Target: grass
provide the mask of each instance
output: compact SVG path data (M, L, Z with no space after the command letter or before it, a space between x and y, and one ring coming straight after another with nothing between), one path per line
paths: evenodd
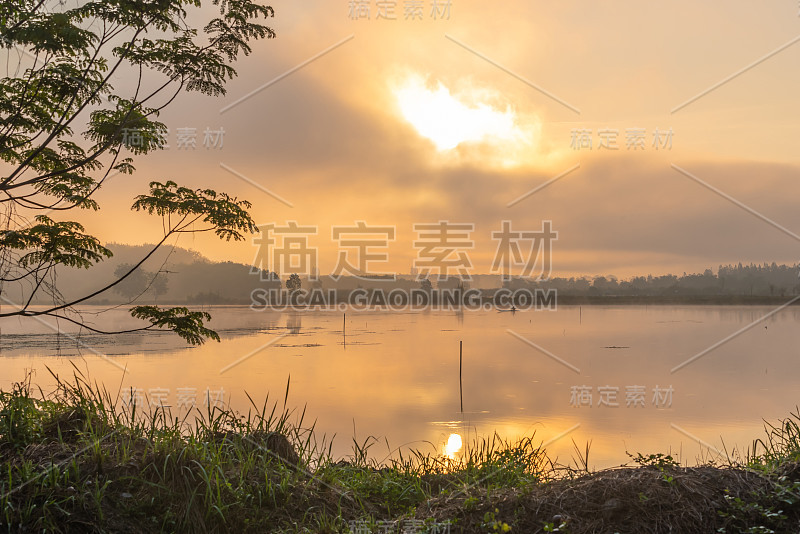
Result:
M495 436L469 443L457 460L415 450L378 464L369 454L377 439L353 440L353 452L348 459L333 459L329 440L316 438L313 425L304 425L304 413L293 413L268 400L241 414L215 408L178 420L160 408L144 412L125 408L102 388L91 384L76 370L68 382L55 376L58 386L51 395L33 388L29 379L0 394L0 532L528 532L753 532L797 532L800 528L800 413L791 414L785 421L766 427L766 436L755 441L742 459L684 468L666 454L631 455L631 465L595 472L589 471L589 447L577 449L573 466L556 465L532 437L511 443Z

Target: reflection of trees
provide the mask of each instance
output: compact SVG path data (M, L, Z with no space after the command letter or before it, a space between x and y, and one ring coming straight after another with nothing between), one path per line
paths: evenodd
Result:
M287 322L286 327L290 334L295 335L300 334L302 325L301 315L297 313L292 313L287 316Z

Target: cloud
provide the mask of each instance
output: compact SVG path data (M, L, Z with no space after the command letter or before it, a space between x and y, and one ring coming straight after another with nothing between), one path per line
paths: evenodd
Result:
M796 261L796 241L669 167L675 163L792 231L800 233L795 200L800 192L792 116L798 77L784 68L790 49L673 116L669 109L788 39L789 22L737 1L720 14L729 23L711 31L698 19L683 19L682 38L674 40L674 7L627 5L631 9L613 13L600 5L581 10L565 5L487 6L466 0L457 2L450 22L348 21L345 4L280 2L275 5L278 39L262 43L237 67L240 73L224 101L183 96L163 117L170 127L225 128L225 148L218 151L174 151L138 160L139 173L110 183L103 193L103 207L120 208L113 225L88 213L102 239L141 243L161 228L125 212L133 195L142 191L150 179L174 178L189 185L227 191L253 201L253 214L258 223L292 221L321 226L320 255L336 257L328 235L330 226L358 221L398 225L397 270L407 270L413 252L411 224L445 219L476 223L476 264L488 265L494 244L487 237L507 218L517 226L537 228L542 219L551 219L560 234L554 261L565 272L633 274L643 272L692 271L730 261ZM571 128L676 128L673 151L616 152L576 151L569 146ZM445 39L450 34L497 62L581 108L578 116L479 57ZM252 260L253 244L227 244L198 235L192 245L216 259ZM355 38L221 115L218 110L353 33ZM392 89L408 80L406 102L430 115L430 121L403 119ZM578 163L581 168L509 209L508 203ZM292 209L219 167L221 162L291 202ZM732 30L736 23L752 19L765 23L745 39ZM724 64L709 71L708 65L722 55L718 37L732 46ZM437 130L453 114L464 117L457 129ZM717 9L686 3L685 8L705 12ZM442 151L419 131L441 139Z

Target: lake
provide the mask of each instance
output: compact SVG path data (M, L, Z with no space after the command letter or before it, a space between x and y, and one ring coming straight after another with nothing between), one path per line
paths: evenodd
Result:
M76 337L70 324L59 325L66 335L55 336L56 323L6 319L0 322L0 388L7 389L30 369L34 370L33 382L48 390L54 383L45 366L64 377L72 374L72 364L113 393L124 391L124 400L169 404L174 414L220 401L244 412L250 407L245 391L260 404L267 394L281 406L290 374L289 407L305 413L306 423L316 421L316 433L333 437L333 454L344 457L352 452L352 439L380 438L369 452L380 461L399 449L440 450L451 434L459 434L466 441L496 433L507 440L534 434L561 463L572 463L575 443L583 450L590 441L589 466L601 469L629 461L627 453L670 453L689 465L734 450L745 451L763 432L764 422L786 417L800 402L800 308L742 306L559 306L557 311L356 312L310 311L297 312L253 311L246 307L207 307L223 340L187 349L175 335L166 333ZM124 328L134 324L121 308L96 316L101 307L83 307L84 319L104 328ZM459 346L464 346L459 396ZM733 335L769 313L769 317L737 335Z

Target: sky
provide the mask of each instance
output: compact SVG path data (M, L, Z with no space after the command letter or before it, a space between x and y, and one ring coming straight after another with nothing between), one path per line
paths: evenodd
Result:
M160 117L169 127L169 149L136 159L137 173L113 178L97 197L103 210L80 218L103 242L151 243L161 239L160 221L127 209L151 180L172 179L185 186L219 189L250 201L256 224L286 226L288 221L318 229L307 244L318 249L319 273L330 274L344 249L333 237L331 228L365 222L367 226L395 227L395 239L370 251L386 257L369 265L369 272L409 272L422 248L414 225L443 221L475 225L463 250L474 274L489 273L499 244L491 236L508 220L517 231L539 231L546 220L558 234L551 255L552 276L661 274L695 272L729 263L798 262L800 234L800 151L796 150L800 133L800 6L796 1L660 2L449 1L422 0L422 16L405 18L406 1L394 1L396 21L378 16L380 1L353 2L346 0L274 0L276 39L255 43L252 54L236 63L238 74L223 98L184 94ZM233 244L207 236L183 236L176 244L197 250L211 259L253 263L265 249L251 240ZM178 146L180 128L195 128L197 148ZM221 146L203 147L204 130L224 130ZM357 264L356 249L349 248L347 258ZM191 20L202 21L211 13L199 12Z

